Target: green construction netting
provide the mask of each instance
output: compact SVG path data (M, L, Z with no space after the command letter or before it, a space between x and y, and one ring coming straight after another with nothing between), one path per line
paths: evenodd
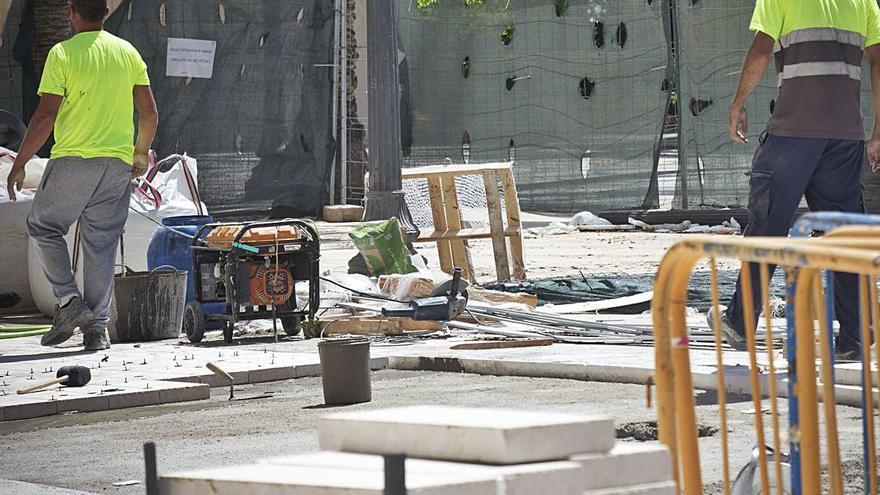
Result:
M401 65L404 163L410 166L456 162L497 162L515 158L514 170L522 209L548 211L604 210L637 208L657 205L656 189L651 186L667 99L664 87L668 54L660 1L636 0L573 2L488 0L483 4L467 6L464 1L443 0L427 10L403 0L398 6Z

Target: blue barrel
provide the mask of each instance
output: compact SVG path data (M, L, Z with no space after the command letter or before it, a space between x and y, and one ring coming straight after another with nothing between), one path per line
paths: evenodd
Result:
M194 236L199 228L204 225L213 222L213 217L206 215L193 215L191 216L175 216L163 218L162 224L171 228L157 227L151 239L147 252L147 259L148 271L160 266L169 265L188 272L187 280L186 303L195 299L194 278L191 249L192 239L184 235ZM204 304L203 310L208 313L225 313L225 302Z

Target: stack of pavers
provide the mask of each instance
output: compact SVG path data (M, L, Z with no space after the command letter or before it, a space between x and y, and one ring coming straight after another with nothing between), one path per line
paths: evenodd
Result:
M665 447L656 444L616 443L612 419L604 417L500 410L420 406L336 414L322 418L319 429L321 452L287 457L267 458L255 464L172 474L161 478L161 494L169 495L382 495L384 487L383 455L406 455L405 470L407 493L413 495L671 495L676 492L669 454Z

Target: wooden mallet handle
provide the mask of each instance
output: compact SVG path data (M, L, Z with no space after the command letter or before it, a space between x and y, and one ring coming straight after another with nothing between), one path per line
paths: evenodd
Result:
M208 362L205 366L217 376L223 378L229 382L230 389L230 393L229 400L232 400L234 397L234 378L228 373L212 362Z
M53 385L66 383L70 377L65 375L65 376L46 382L39 384L23 389L17 390L17 394L21 395L30 393L45 389Z

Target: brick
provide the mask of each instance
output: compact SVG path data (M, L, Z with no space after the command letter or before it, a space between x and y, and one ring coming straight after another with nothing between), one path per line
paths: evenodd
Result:
M220 387L228 387L229 383L227 380L212 373L209 375L201 375L201 382L208 384L211 388ZM248 371L232 371L220 366L232 376L236 385L251 383Z
M608 454L585 454L573 456L571 460L582 466L582 488L586 490L615 487L623 485L644 484L663 482L673 479L671 460L668 449L661 444L627 443L619 442Z
M458 463L408 458L406 462L407 477L414 474L434 475L446 473L456 473L470 476L504 480L504 495L533 495L537 493L546 493L556 495L579 495L583 492L582 485L581 467L578 463L563 461L504 466ZM381 472L384 467L384 459L379 455L356 454L324 451L310 454L262 459L257 463L284 466L295 466L315 468L338 468L352 471L359 470Z
M162 495L361 495L383 495L384 473L378 470L359 470L290 466L280 469L278 465L256 464L164 475L159 482ZM495 480L454 473L419 474L410 472L407 476L407 494L412 495L497 495Z
M584 491L583 495L676 495L677 487L673 481L659 483L636 485L605 489Z
M410 457L501 465L557 460L565 460L576 453L606 452L614 446L615 436L612 419L606 417L485 409L475 409L428 406L402 408L334 414L322 418L319 425L319 444L322 449L358 453L387 454L405 454Z

